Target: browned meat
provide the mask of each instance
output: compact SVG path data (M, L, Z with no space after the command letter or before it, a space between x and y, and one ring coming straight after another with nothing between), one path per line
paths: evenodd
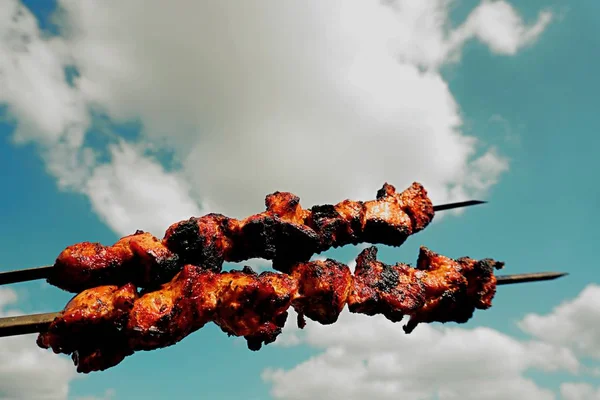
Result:
M335 323L344 307L352 285L352 275L348 266L328 258L327 260L299 264L293 267L291 275L298 283L298 296L294 301L293 306L300 316L305 316L322 324L327 325Z
M67 247L58 257L48 282L65 290L76 292L99 285L121 285L132 281L137 287L154 288L168 281L186 264L200 265L203 269L219 272L224 261L238 262L254 258L273 259L273 268L288 274L295 263L308 261L313 255L334 247L365 242L399 246L411 235L423 230L434 217L433 206L422 185L415 183L402 193L397 193L393 186L386 184L378 191L376 200L366 202L346 200L336 205L324 205L303 209L297 196L286 192L276 192L265 197L266 211L241 220L232 219L219 214L211 214L179 222L169 227L162 242L149 234L139 231L120 240L112 246L86 242Z
M164 284L160 290L146 293L137 300L131 311L127 327L129 346L134 350L150 350L173 345L191 333L201 328L208 322L213 319L220 291L220 275L212 273L191 265L187 265L168 283Z
M330 259L296 264L289 275L271 272L255 273L248 267L241 271L215 272L187 264L173 279L158 290L148 292L138 297L134 285L104 286L83 291L69 303L64 311L38 339L39 346L72 355L79 372L107 369L135 351L150 350L172 345L212 321L229 335L245 337L251 350L259 350L262 345L273 342L281 332L287 318L287 310L291 306L299 313L299 326L304 325L304 316L322 324L334 324L346 303L351 312L371 315L382 314L393 322L399 322L407 314L410 318L404 329L409 334L420 322L466 322L476 309L488 308L495 293L496 280L494 270L502 267L503 263L487 259L479 261L468 258L453 260L421 247L416 269L404 264L389 265L376 261L377 249L373 246L359 253L354 278L347 266Z
M236 230L237 221L222 215L212 213L199 218L193 217L187 220L176 223L170 226L167 230L163 242L166 247L170 249L180 257L180 261L184 264L202 265L204 269L211 270L216 272L220 271L223 263L233 248L232 235L232 231Z
M352 290L348 298L348 307L351 312L369 315L383 314L387 318L394 322L400 322L405 315L422 307L425 300L425 293L421 282L425 274L405 264L399 263L393 266L385 264L376 259L377 250L374 246L362 251L357 258L357 262L354 275L354 282Z
M415 312L409 314L410 319L404 329L409 334L420 322L450 322L465 323L472 317L475 309L488 309L496 291L496 278L493 270L504 268L504 263L490 259L476 260L466 257L455 260L433 252L422 246L417 263L417 268L426 273L422 281L425 292L425 304Z
M348 307L351 312L371 315L382 314L392 321L399 322L406 315L411 316L404 328L408 334L421 322L467 322L472 316L475 309L485 309L491 307L491 301L495 293L496 284L495 269L501 269L504 263L488 259L479 261L464 257L456 260L437 254L424 247L421 247L416 269L401 263L391 266L376 260L377 250L374 246L363 251L357 259L353 290L348 299Z
M313 206L306 218L307 224L319 232L321 245L320 251L349 244L368 243L377 243L392 246L400 246L411 235L423 230L431 221L434 215L433 205L423 186L418 183L414 183L402 193L397 193L395 187L386 183L377 193L376 200L363 202L359 201L345 200L335 205Z
M288 275L269 272L264 272L258 276L248 267L243 270L222 274L219 304L214 321L223 331L229 335L246 337L250 348L254 350L259 350L263 343L267 344L273 342L280 333L287 318L287 311L297 293L297 282Z
M66 306L61 316L52 323L47 331L39 335L37 341L38 345L43 348L51 348L56 353L71 354L78 372L85 373L106 369L116 365L133 352L122 333L128 322L130 312L137 297L136 289L131 283L121 287L113 286L102 286L86 290L73 298Z
M93 287L103 285L122 285L129 282L142 286L153 286L170 280L181 267L178 256L165 247L162 242L150 234L142 231L138 231L132 235L124 237L111 246L104 246L98 243L83 242L68 247L59 256L55 262L51 275L48 279L49 283L71 292L78 292Z
M130 283L120 288L116 286L102 286L86 290L73 298L61 315L51 325L48 331L39 335L38 346L51 349L57 353L71 354L79 372L86 373L110 368L135 351L155 349L172 345L211 321L215 322L222 330L230 335L246 337L249 349L258 350L265 344L272 343L281 332L287 317L287 311L297 295L297 282L289 275L267 272L258 275L247 267L242 271L215 273L187 264L173 279L158 290L146 293L138 297L134 286Z

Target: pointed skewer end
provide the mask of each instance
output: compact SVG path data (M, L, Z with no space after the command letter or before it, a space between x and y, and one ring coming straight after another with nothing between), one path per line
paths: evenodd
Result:
M439 211L468 207L478 205L489 203L487 201L477 200L470 200L468 201L458 202L438 205L434 207L434 211L438 212Z
M501 285L510 284L541 281L553 280L569 275L568 273L552 272L542 272L540 273L533 273L523 274L509 275L497 276L497 285Z

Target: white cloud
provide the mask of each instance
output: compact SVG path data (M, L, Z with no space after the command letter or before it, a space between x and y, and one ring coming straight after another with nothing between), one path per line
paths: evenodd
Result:
M85 146L85 135L91 124L90 105L79 88L70 86L66 80L64 68L72 62L67 45L62 38L47 39L39 30L34 16L15 0L8 0L0 5L0 104L8 105L8 113L17 126L12 138L18 143L35 143L45 160L48 171L57 177L60 186L75 189L89 196L93 208L108 225L120 234L128 234L138 229L145 229L162 236L165 228L176 220L199 214L198 204L190 198L190 188L177 173L165 171L158 162L142 152L142 147L121 142L108 148L109 162L101 163L96 150Z
M78 151L81 147L89 121L85 103L79 90L71 87L64 81L64 44L60 39L42 39L35 17L15 0L3 1L0 10L0 104L7 105L9 114L18 126L12 138L18 143L37 143L48 162L48 169L57 176L62 184L80 183L82 168L85 164L85 160L78 157Z
M312 323L307 326L303 336L296 334L297 339L323 351L290 370L270 369L263 372L263 379L272 385L272 394L276 399L297 400L314 398L329 399L360 399L366 396L373 400L402 398L407 400L428 399L505 399L509 398L554 399L552 391L540 387L523 373L530 370L578 372L579 363L570 350L535 341L521 341L488 328L468 329L422 325L413 335L404 335L400 324L394 324L380 317L366 317L345 312L336 325L324 326Z
M123 2L61 1L63 36L48 39L41 35L31 14L12 0L2 6L2 25L0 101L9 105L11 114L19 125L15 137L42 145L49 170L61 183L89 195L94 208L116 233L126 234L153 218L152 229L164 226L168 206L191 214L210 210L240 216L260 210L266 194L275 190L293 190L308 205L350 197L371 198L385 180L402 188L415 179L424 182L436 202L484 195L508 167L506 157L461 132L461 112L437 67L456 60L466 40L476 39L486 43L495 53L510 54L535 40L548 23L550 14L544 12L530 25L526 25L514 9L506 2L483 2L457 27L451 30L449 18L450 1L411 2L310 1L302 3L260 0L248 4L221 2L171 3L156 0ZM113 122L140 121L143 128L142 141L170 145L184 167L179 173L163 171L151 156L136 154L139 163L129 166L122 158L135 155L123 149L111 152L113 157L103 161L85 144L84 133L90 126L90 110L106 114ZM158 184L167 183L160 202L151 185L134 190L128 188L139 174L147 184L150 175L142 170L149 164ZM65 82L63 67L74 64L80 72L73 88ZM122 177L117 184L105 180L117 176Z
M412 2L398 2L396 9L372 2L312 2L308 5L259 0L250 6L206 2L184 8L145 1L143 18L132 1L129 7L115 7L109 3L63 1L73 35L69 45L82 75L79 84L84 95L116 119L141 117L148 137L165 139L177 149L183 160L186 175L203 198L220 211L242 215L260 210L265 194L279 189L297 192L306 204L337 201L345 197L371 197L385 179L403 187L415 179L423 180L440 202L454 196L467 196L484 192L506 168L506 161L494 152L483 152L484 160L495 158L495 168L479 169L476 140L459 134L461 121L458 106L438 72L420 73L421 56L402 61L405 55L417 47L428 53L447 46L447 39L436 21L446 18L447 2L433 2L431 7ZM176 23L177 29L156 30L158 26L171 26ZM144 51L134 49L144 42ZM244 193L245 201L239 202L240 193Z
M71 361L65 357L59 357L52 353L39 348L35 344L35 335L27 335L4 338L0 338L0 398L7 400L28 400L32 399L47 400L66 400L69 389L69 383L77 377ZM0 317L19 315L20 311L13 307L17 300L17 294L13 290L0 288Z
M563 383L560 387L560 392L564 400L600 400L600 388L595 388L591 385L584 383Z
M266 193L285 189L299 194L304 204L335 202L347 197L370 198L385 180L401 188L416 180L425 183L435 203L485 195L508 167L508 160L496 151L462 132L462 113L438 67L458 60L465 41L479 39L494 52L510 55L533 42L548 23L550 14L542 14L528 26L508 3L484 1L455 30L450 28L448 0L367 2L342 0L298 2L271 0L247 2L166 2L159 0L103 1L61 0L64 36L47 38L39 31L34 17L15 0L6 0L0 7L0 99L17 125L14 141L37 144L49 170L62 185L88 195L94 210L116 233L127 234L140 227L158 234L168 223L209 210L240 216L261 210ZM427 357L439 357L433 348L443 348L449 354L436 360L449 368L452 351L464 350L465 360L481 360L480 352L495 356L500 350L516 351L513 358L500 362L496 377L477 368L468 371L494 389L492 379L516 390L511 396L534 399L552 397L521 374L529 368L542 368L541 361L577 368L570 351L540 342L523 343L489 329L472 330L420 328L418 336L397 335L398 327L373 318L365 325L353 316L344 315L339 324L320 339L310 335L322 328L307 329L309 343L329 350L311 360L311 365L331 373L330 384L343 395L351 386L338 384L352 375L359 394L369 392L372 398L386 398L399 390L407 396L423 394L418 375L433 378L441 399L453 399L465 381L446 381L423 363L422 352L431 347ZM92 111L105 114L114 122L139 121L143 129L141 143L119 143L108 148L106 160L87 144ZM40 362L60 362L61 358L34 348L27 338L12 338L3 350L22 349L23 360L11 353L13 369L0 371L0 381L11 385L38 375L43 388L46 370L39 369ZM142 150L151 142L169 145L183 165L180 171L166 171L157 160ZM301 365L292 372L279 371L267 374L280 398L299 398L303 390L291 393L278 385L294 374L319 381L311 369ZM349 341L347 346L372 346L354 355L333 342L333 332ZM65 81L64 66L75 65L81 74L72 87ZM52 378L52 388L67 390L69 378L65 371L62 379ZM399 360L411 354L412 370L403 369ZM389 370L405 378L404 386L389 378ZM386 341L395 346L387 354L377 352ZM493 392L485 392L480 399L495 399ZM459 348L465 337L473 347ZM0 385L14 391L33 389ZM354 343L363 334L365 343Z
M78 397L74 399L76 400L110 400L114 398L116 393L114 389L107 389L103 395L101 396L90 396Z
M69 386L73 380L83 378L77 374L72 362L68 357L54 354L36 346L36 334L0 338L0 400L67 400L69 395ZM19 297L14 290L0 287L0 317L6 317L22 315L22 311L17 308ZM114 390L108 389L103 396L86 396L75 399L77 400L111 400L114 396Z
M529 340L517 339L494 330L482 327L466 329L449 325L421 325L412 335L404 335L400 324L394 324L381 317L368 317L344 312L337 324L330 326L309 323L303 332L293 328L281 345L290 346L304 343L318 350L316 355L288 370L271 368L263 371L263 379L272 385L272 394L276 399L291 400L309 399L317 396L325 400L338 398L357 399L367 396L373 400L401 398L408 400L433 399L447 400L460 399L555 399L557 394L540 386L528 376L528 372L560 372L576 375L595 375L598 365L590 367L582 364L576 356L598 356L600 348L600 342L589 339L598 337L597 323L600 306L599 286L590 284L573 300L560 305L547 315L527 315L518 325L534 338ZM600 398L600 389L585 383L564 382L560 387L560 394L564 400L590 400Z
M190 197L190 188L176 173L168 172L158 163L144 156L140 150L124 143L110 147L112 162L98 166L93 171L86 183L85 191L89 196L95 212L104 218L106 223L118 232L131 234L137 229L145 230L161 237L168 226L176 221L200 214L200 208Z
M574 299L563 303L547 315L529 314L520 323L521 329L533 336L546 342L569 347L579 354L600 360L600 335L598 330L600 318L600 286L596 284L590 284Z
M551 12L545 11L540 13L536 22L530 26L524 25L523 20L509 3L501 1L484 0L469 16L467 20L455 33L453 40L457 43L463 42L469 38L476 38L490 47L492 51L499 54L514 55L518 50L535 42L551 21L553 16Z

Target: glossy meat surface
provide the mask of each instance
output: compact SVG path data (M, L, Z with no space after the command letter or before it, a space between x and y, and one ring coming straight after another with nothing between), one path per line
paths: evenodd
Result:
M248 267L243 270L217 274L192 265L186 265L174 278L159 289L138 296L135 288L131 283L122 287L112 286L102 286L84 291L73 298L62 313L51 325L48 331L39 335L38 346L51 349L57 353L71 354L79 372L85 373L107 369L117 364L135 351L156 349L173 345L211 321L229 335L246 337L249 349L258 350L265 344L272 343L281 332L287 318L287 311L297 294L297 283L291 276L271 272L255 273Z
M369 315L382 314L393 322L400 322L405 315L410 317L404 328L408 334L421 322L465 322L472 317L474 310L488 308L495 293L496 279L493 272L504 264L487 258L479 261L465 257L454 260L421 247L416 269L405 264L388 265L377 260L377 248L371 247L359 253L354 277L348 266L330 259L296 264L289 274L271 272L255 273L248 266L241 271L215 272L187 264L174 278L159 289L138 295L132 283L122 286L103 286L87 290L74 297L46 333L39 334L38 345L71 355L81 373L112 367L136 351L155 349L175 344L209 322L213 322L229 335L245 337L249 349L256 350L276 340L286 322L289 306L298 312L300 328L304 325L304 317L323 324L334 324L347 303L351 312Z
M243 270L222 274L219 304L214 321L224 332L230 335L246 337L252 350L258 350L264 344L272 343L280 333L287 318L287 311L297 293L297 282L288 275L269 272L264 272L258 275L249 268Z
M165 284L158 290L143 294L135 303L131 311L127 327L129 346L134 350L150 350L173 345L191 333L199 329L212 319L217 305L220 285L219 275L208 271L203 271L196 266L186 265L171 281Z
M153 286L171 279L180 269L178 256L167 248L155 237L148 233L142 231L138 231L132 235L125 236L111 246L104 246L98 243L83 242L67 247L59 256L55 262L51 275L48 279L49 283L69 291L78 292L96 286L112 284L118 286L132 281L135 285Z
M232 231L236 229L236 221L220 214L212 213L201 217L195 217L175 223L168 228L163 241L164 245L175 253L179 255L180 261L184 264L202 265L205 269L217 272L221 270L223 262L227 259L233 248Z
M450 322L465 323L471 318L475 310L489 308L496 289L496 278L493 270L503 268L504 263L488 259L478 261L465 257L455 260L435 253L425 247L421 247L416 269L404 264L388 265L376 260L377 250L373 247L363 250L357 259L353 289L348 298L348 305L351 312L369 315L382 314L394 322L400 322L406 314L411 318L403 329L408 333L412 332L420 322Z
M352 275L348 266L331 259L299 264L293 267L291 275L298 283L298 296L294 301L293 306L301 318L305 316L322 324L327 325L335 323L344 307L352 285Z
M187 264L193 264L214 272L220 272L224 262L239 262L253 258L272 259L274 269L288 274L295 264L308 261L315 254L337 247L365 242L399 246L411 235L423 230L434 217L433 206L422 185L415 183L399 194L394 187L386 183L378 192L375 200L365 202L345 200L335 205L322 205L303 210L298 196L287 192L275 192L265 198L266 211L241 220L233 219L220 214L210 214L178 222L169 227L162 242L148 233L139 231L123 238L111 246L85 242L70 246L58 256L48 282L65 290L76 292L99 285L122 285L130 281L141 288L155 288L168 281Z
M465 323L472 317L475 309L487 309L491 307L491 302L496 292L496 278L494 271L504 268L504 263L490 259L475 260L468 257L464 257L454 260L448 257L435 253L424 247L421 248L417 264L418 269L427 273L422 280L426 301L424 305L415 312L410 314L410 319L404 329L409 334L419 323L442 322L450 322Z
M126 328L130 312L137 298L136 288L130 283L121 287L115 286L102 286L86 290L73 298L64 309L61 316L53 321L47 332L42 333L38 336L37 345L43 348L50 348L56 353L71 354L78 371L84 373L106 369L116 365L133 352L129 347L123 333Z
M394 322L399 322L407 314L415 311L422 307L425 301L425 292L422 283L425 274L405 264L400 263L391 266L377 260L377 250L374 246L362 251L357 258L357 262L354 274L354 281L351 293L348 298L348 307L351 312L371 315L382 314Z

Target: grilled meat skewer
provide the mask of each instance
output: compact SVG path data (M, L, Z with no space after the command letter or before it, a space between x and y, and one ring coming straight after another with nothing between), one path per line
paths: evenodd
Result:
M220 272L224 261L238 262L254 258L273 260L273 268L287 274L295 263L308 261L313 255L331 248L351 244L366 243L399 246L411 235L423 230L434 217L433 205L422 185L415 183L399 194L393 186L386 183L377 193L376 200L360 201L345 200L335 205L322 205L303 210L297 196L286 192L277 192L266 196L266 211L241 220L230 218L220 214L209 214L198 218L194 217L174 224L168 228L162 241L147 233L140 231L121 239L112 246L104 246L98 243L83 242L68 247L58 256L47 280L51 284L68 291L77 292L100 285L123 285L130 282L139 287L155 288L168 281L187 264L199 265L208 270Z
M406 314L410 317L403 330L409 334L419 323L455 321L462 324L472 317L474 310L489 308L496 289L494 270L502 268L503 263L488 259L478 261L465 257L454 260L421 247L416 269L404 264L388 265L376 260L377 248L371 247L362 251L358 257L354 276L347 265L331 260L296 263L288 273L264 272L259 275L246 266L242 271L218 272L188 264L170 281L157 290L139 293L133 284L102 286L86 290L74 297L62 312L38 338L38 345L58 353L71 354L78 371L85 373L106 369L116 365L136 351L150 350L172 345L212 321L229 335L245 337L251 350L257 350L276 339L285 324L289 307L293 307L299 315L298 325L304 327L304 317L326 325L335 323L347 303L350 312L369 315L382 314L393 322L400 322Z

